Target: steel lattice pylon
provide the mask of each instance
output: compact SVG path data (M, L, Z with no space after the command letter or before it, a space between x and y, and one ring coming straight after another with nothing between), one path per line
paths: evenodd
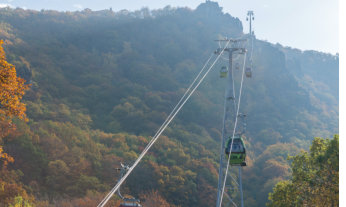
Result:
M228 156L225 156L225 152L226 144L227 140L232 136L232 129L233 129L236 117L236 107L234 83L233 70L232 66L233 58L234 53L246 54L246 49L240 46L242 42L246 42L246 39L238 39L236 40L224 39L221 40L215 40L221 42L230 41L232 42L232 46L224 49L224 52L228 52L228 72L224 103L224 113L222 129L221 150L220 148L219 173L218 186L216 207L219 207L221 201L222 193L225 172L228 160ZM225 190L224 194L232 204L232 205L237 206L235 201L235 197L239 197L240 203L242 207L243 207L243 199L242 184L241 175L241 168L243 167L239 166L238 171L238 181L232 177L230 188L231 189L236 191L230 193L230 190ZM215 54L220 54L223 49L219 48L215 52ZM240 194L238 196L234 194Z

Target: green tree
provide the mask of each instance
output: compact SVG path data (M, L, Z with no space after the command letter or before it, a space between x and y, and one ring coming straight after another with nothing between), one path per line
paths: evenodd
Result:
M266 205L270 207L299 206L330 206L334 207L339 205L339 136L335 135L333 139L328 139L316 138L314 139L310 148L310 152L303 152L296 156L289 157L289 160L292 160L292 178L289 180L279 182L274 188L272 193L269 194L269 201Z

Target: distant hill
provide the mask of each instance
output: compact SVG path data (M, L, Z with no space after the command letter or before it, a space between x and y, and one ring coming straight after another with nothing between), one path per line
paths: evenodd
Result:
M25 98L29 123L17 122L18 132L3 140L6 151L17 160L9 168L23 172L20 180L38 200L49 200L52 205L59 206L59 202L75 202L79 198L97 201L115 184L118 174L116 170L121 162L132 163L148 141L168 115L209 56L218 46L214 40L223 37L244 37L241 20L223 12L217 3L208 1L195 9L166 7L158 10L143 9L135 12L92 11L88 9L78 12L37 11L5 8L0 9L0 39L4 39L8 61L15 65L18 73L32 85ZM244 191L246 206L264 206L268 195L275 183L289 176L290 170L286 160L286 155L298 153L300 149L307 149L313 137L330 137L338 131L338 57L313 51L302 51L255 39L254 45L254 59L253 78L245 80L241 111L248 114L246 140L249 154L248 167L244 168ZM172 204L183 206L215 206L217 179L219 144L221 129L225 80L219 78L219 70L225 62L220 61L176 118L150 153L129 178L123 188L123 192L141 198L152 190L157 190L163 198ZM100 197L91 197L90 191Z

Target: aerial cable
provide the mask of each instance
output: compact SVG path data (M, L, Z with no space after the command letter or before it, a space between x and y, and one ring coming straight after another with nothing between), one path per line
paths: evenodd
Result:
M252 35L251 40L251 49L250 58L252 64L253 49L253 41L254 37Z
M236 116L234 126L230 148L230 153L228 154L228 158L226 170L224 178L223 186L220 200L219 207L221 207L222 203L223 196L226 182L228 173L228 171L230 164L230 159L233 147L233 143L236 129L237 125L239 110L240 106L240 102L242 93L242 90L244 78L245 69L246 53L244 55L244 61L243 68L242 77L240 85L239 95L237 107Z
M233 88L232 86L233 92L234 97L231 97L234 99L232 100L234 103L234 111L237 111L235 110L237 105L236 106L235 99L236 95L235 90L235 83L234 78L232 78L232 82ZM233 72L233 70L231 70L232 75L231 73L232 77L234 77ZM233 65L233 61L232 59L232 63Z
M186 91L185 92L185 93L181 98L174 108L168 116L164 122L160 127L155 134L153 138L157 136L162 129L166 124L172 115L176 110L186 96L187 94L200 76L209 62L213 56L213 53L212 53L200 71L194 80L190 85ZM112 193L113 191L113 188L100 203L97 207L102 206L108 202L108 200L106 201L107 198L112 196L115 193ZM147 150L147 148L151 146L150 144L155 140L153 139L151 139L151 140L147 145L143 151L142 153ZM102 205L100 204L105 203ZM115 192L116 190L114 191Z
M219 48L222 48L221 45L220 41L218 42ZM221 58L228 61L228 59L222 56L221 57Z
M120 186L125 180L132 171L138 164L147 152L156 141L168 125L173 119L190 97L200 84L201 83L220 57L220 55L219 55L198 83L193 89L190 93L185 100L177 110L172 116L166 123L162 128L161 126L161 131L158 132L157 135L152 138L152 140L139 156L135 162L129 169L126 174L122 177L110 192L101 202L98 206L99 207L103 207L108 201L114 193ZM224 50L223 48L222 53Z
M154 136L155 137L156 137L158 133L159 133L170 118L173 114L184 99L188 93L191 89L192 87L198 79L206 67L213 56L213 53L212 53L200 71L194 80L186 90L184 94L174 108L168 116L164 122L157 131ZM148 144L154 140L152 139ZM150 145L147 145L145 149L149 146Z
M167 122L162 125L156 134L152 139L147 146L142 152L134 163L129 169L126 173L118 182L102 201L100 203L97 207L103 207L126 179L129 175L142 159L148 151L156 141L165 129L174 118L198 87L213 67L220 57L223 52L230 42L230 40L229 40L221 52L214 61L202 77L198 82L196 86L194 87L186 98L181 104L178 108L169 119Z
M233 147L233 143L236 129L237 125L239 110L240 106L240 102L242 93L242 89L244 77L245 68L246 54L246 52L244 56L244 60L242 76L240 87L238 102L237 106L235 122L232 136L230 152L228 155L228 158L226 170L224 180L222 191L221 195L225 194L224 193L225 186L227 178L229 166L230 157L232 152ZM223 196L221 196L220 205L219 207L221 207L222 203Z

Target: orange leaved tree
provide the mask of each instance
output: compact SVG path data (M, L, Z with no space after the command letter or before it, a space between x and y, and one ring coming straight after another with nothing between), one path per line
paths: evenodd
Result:
M1 139L7 135L10 130L14 128L14 126L12 123L12 118L16 117L20 119L27 120L26 114L25 113L26 109L25 104L21 102L22 97L29 86L24 84L25 80L17 76L15 67L11 64L7 62L4 50L2 46L3 42L4 41L0 40L0 143L1 145ZM10 156L3 152L2 146L0 145L0 158L5 164L14 160Z
M10 118L17 117L26 120L27 118L25 113L26 109L25 104L21 102L22 97L29 86L24 84L25 80L17 76L15 67L11 64L6 61L5 53L2 45L4 41L0 40L0 120L3 121L11 122Z
M12 171L6 169L7 164L14 161L13 157L4 152L2 145L2 139L9 134L9 132L15 129L12 119L15 117L26 121L27 119L25 112L26 110L25 104L21 102L23 95L29 86L24 84L25 80L21 78L17 77L16 71L14 66L6 61L5 53L2 45L4 41L0 40L0 187L0 206L30 206L34 199L32 196L28 195L23 187L17 180Z

